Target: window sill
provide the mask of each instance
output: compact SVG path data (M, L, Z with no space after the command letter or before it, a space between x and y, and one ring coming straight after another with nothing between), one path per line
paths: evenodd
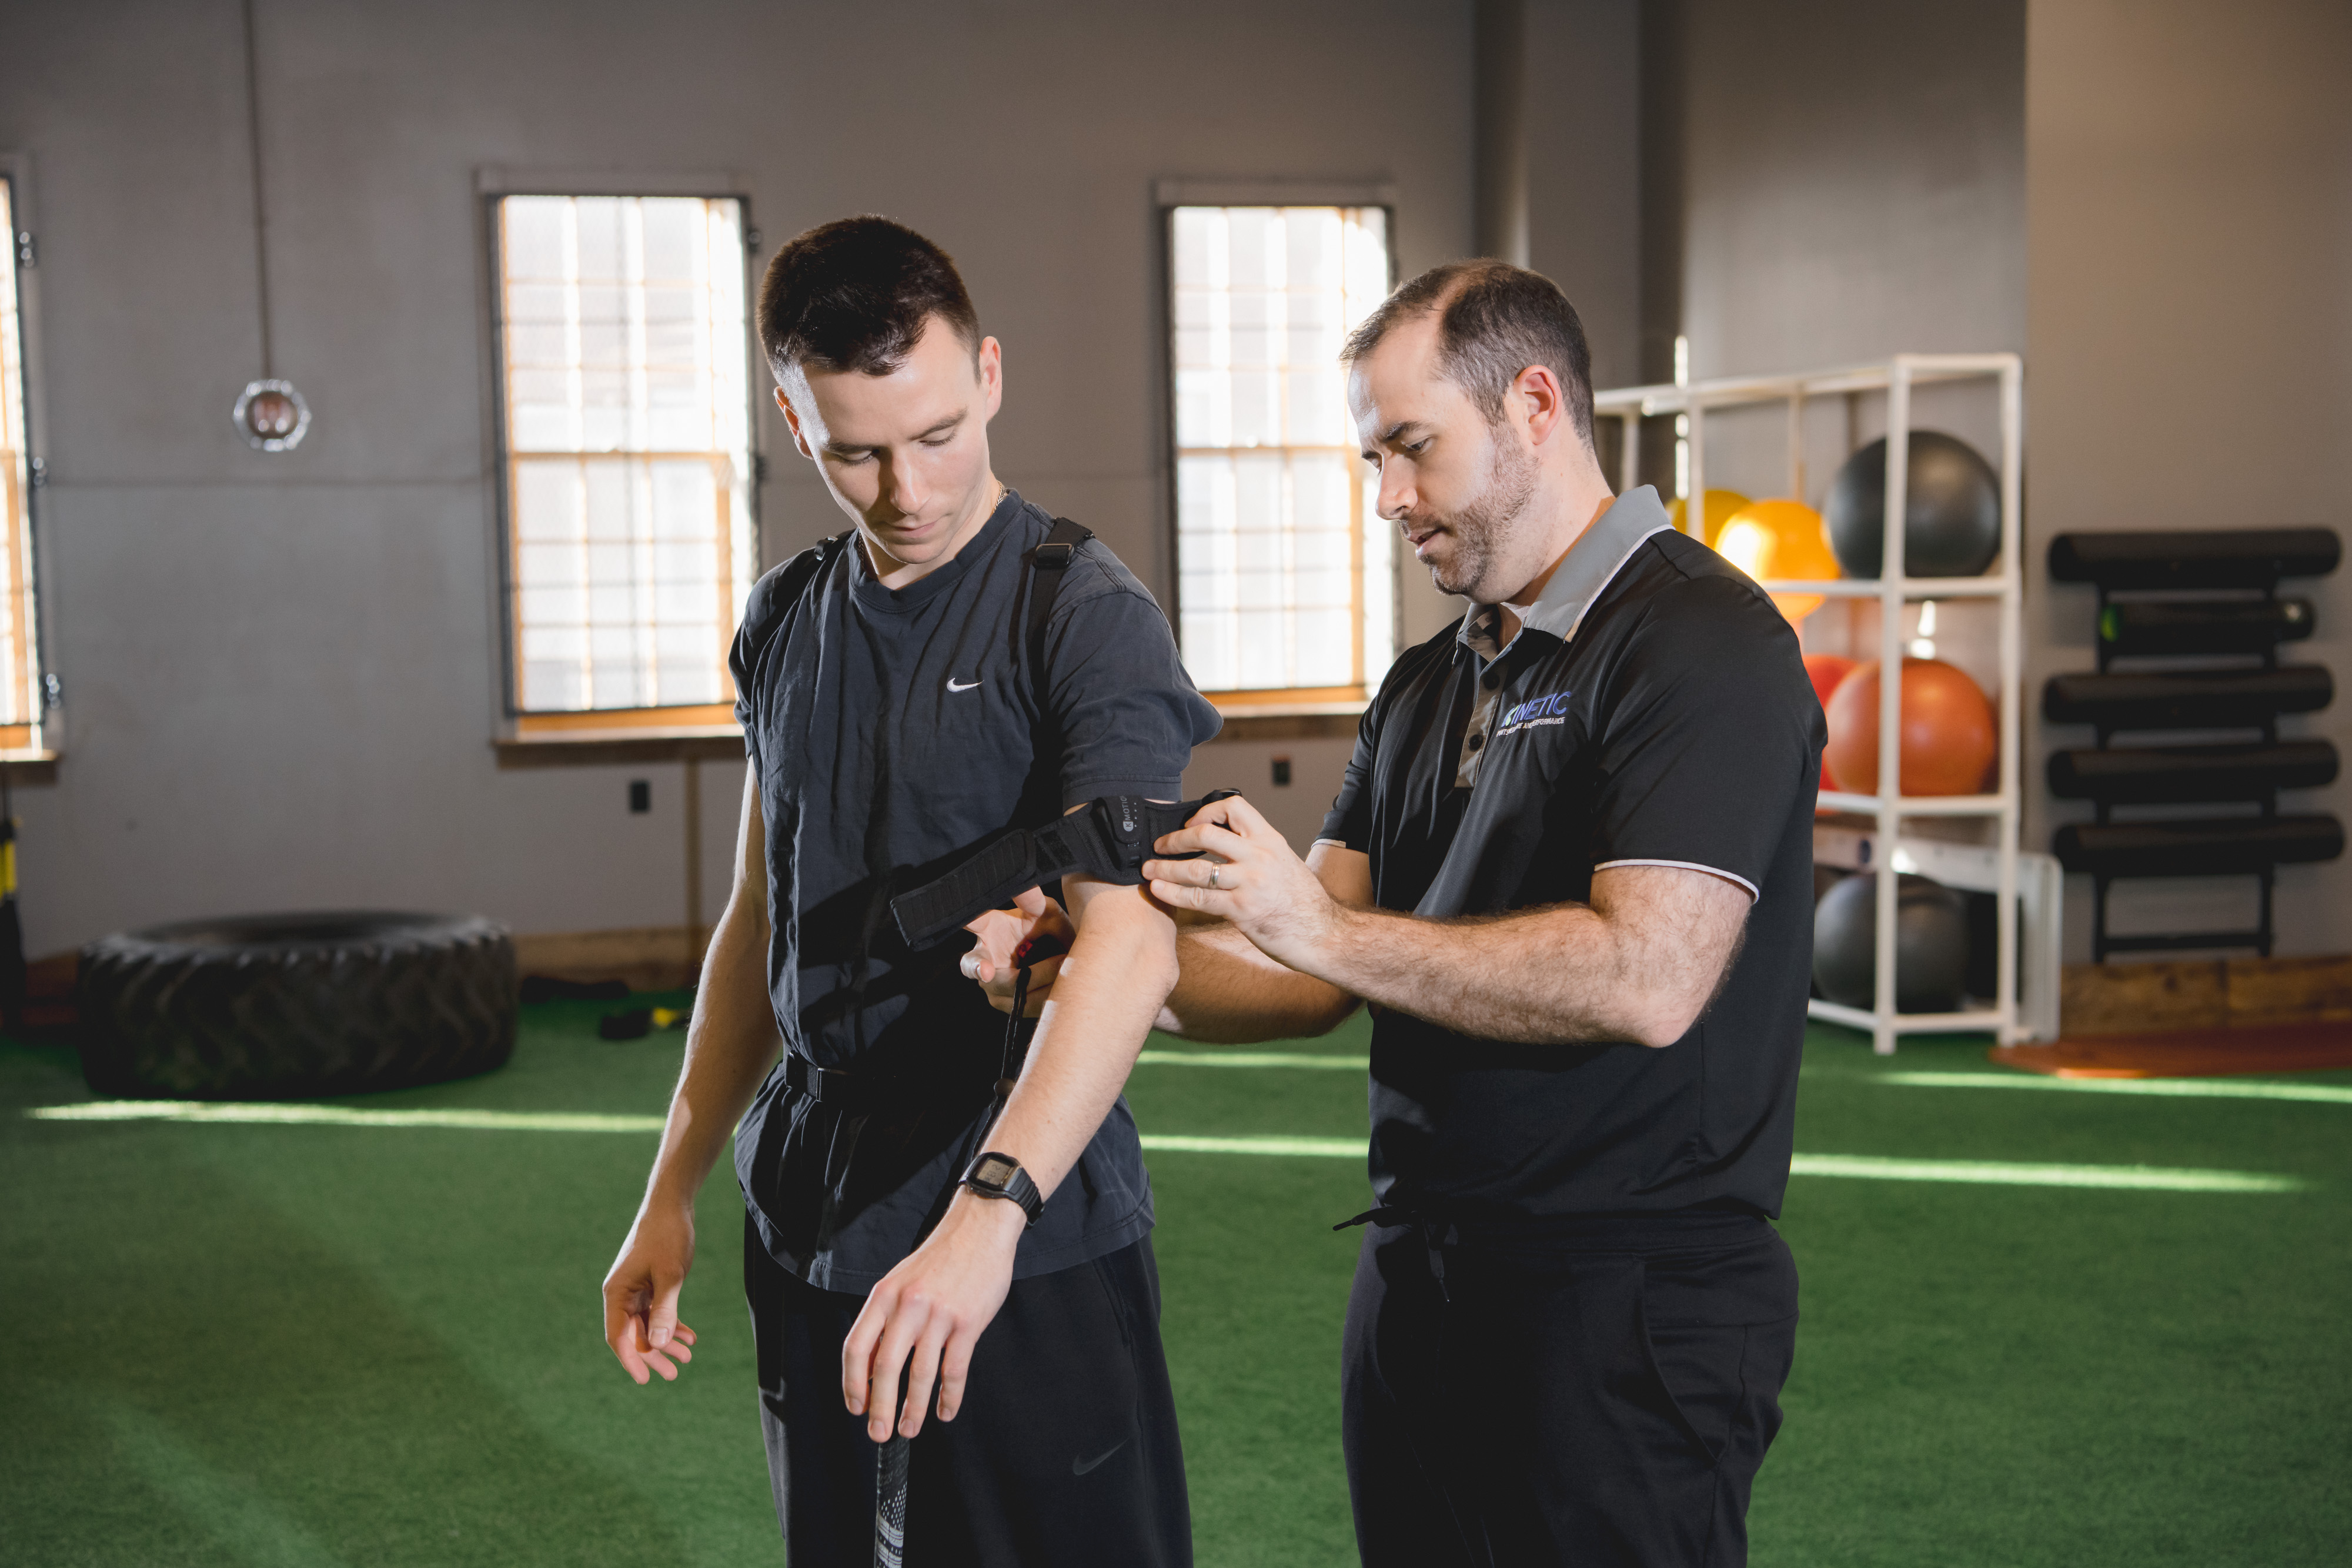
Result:
M740 728L730 724L703 726L583 727L497 738L492 743L499 770L558 767L628 765L688 761L740 761L745 754ZM1224 722L1219 736L1210 742L1333 738L1353 739L1367 703L1362 699L1324 702L1263 702L1219 703L1212 699Z
M746 754L740 727L731 724L659 727L579 727L493 739L498 768L504 770L557 767L602 766L695 761L741 761Z
M1288 739L1353 738L1368 702L1361 698L1330 701L1226 701L1213 695L1210 699L1225 723L1211 746L1222 741L1262 741Z
M5 781L10 785L52 785L56 783L62 753L56 749L37 748L0 748L0 768L5 768Z

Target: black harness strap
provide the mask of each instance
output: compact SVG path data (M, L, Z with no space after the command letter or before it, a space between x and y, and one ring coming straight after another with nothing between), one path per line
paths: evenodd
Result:
M1079 547L1095 537L1092 530L1067 518L1056 517L1045 539L1031 554L1034 574L1024 643L1041 706L1047 696L1046 665L1045 643L1048 622L1066 572Z
M1190 802L1163 804L1131 796L1107 796L1037 829L1004 829L976 844L962 862L937 880L897 895L890 904L893 915L909 946L919 948L953 932L987 911L1005 906L1019 894L1069 873L1085 872L1124 883L1132 883L1144 862L1156 856L1151 845L1160 837L1178 830L1202 807L1239 792L1219 789Z

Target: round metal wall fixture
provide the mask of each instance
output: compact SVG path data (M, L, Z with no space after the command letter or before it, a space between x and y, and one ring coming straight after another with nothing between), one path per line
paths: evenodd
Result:
M299 445L310 424L311 415L306 401L289 381L266 378L247 383L238 399L232 415L238 430L250 445L259 450L273 453L289 451Z

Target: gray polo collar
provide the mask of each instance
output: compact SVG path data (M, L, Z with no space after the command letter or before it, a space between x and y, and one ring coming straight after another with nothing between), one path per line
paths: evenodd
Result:
M1523 626L1571 641L1585 614L1645 539L1673 525L1654 486L1643 486L1622 496L1576 540L1534 604L1520 615ZM1493 646L1492 631L1497 620L1494 605L1475 605L1465 618L1456 642L1491 659L1478 645L1481 642Z

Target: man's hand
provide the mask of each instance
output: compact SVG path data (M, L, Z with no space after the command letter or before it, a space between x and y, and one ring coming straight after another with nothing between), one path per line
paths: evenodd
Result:
M848 1411L866 1417L867 1435L877 1444L890 1437L894 1418L899 1434L912 1438L921 1427L927 1409L935 1408L941 1421L953 1419L961 1405L975 1345L1009 1291L1016 1247L1026 1223L1021 1205L959 1190L932 1236L875 1286L842 1348L843 1392ZM904 1401L898 1398L901 1367L907 1372Z
M694 1253L694 1222L690 1206L660 1204L648 1199L603 1284L606 1341L625 1371L640 1386L648 1383L650 1371L671 1382L677 1376L677 1364L691 1362L696 1334L677 1319L677 1300Z
M980 983L994 1009L1010 1013L1019 969L1025 961L1031 968L1023 1016L1039 1017L1060 972L1063 959L1075 939L1076 930L1062 907L1036 888L1017 894L1015 911L990 911L966 925L979 939L979 945L960 961L962 975Z
M1333 936L1343 913L1317 875L1262 815L1242 797L1232 797L1205 805L1181 830L1158 840L1154 847L1163 856L1206 851L1202 860L1150 860L1141 867L1155 899L1171 906L1227 919L1269 956L1299 970L1309 970L1308 955Z

